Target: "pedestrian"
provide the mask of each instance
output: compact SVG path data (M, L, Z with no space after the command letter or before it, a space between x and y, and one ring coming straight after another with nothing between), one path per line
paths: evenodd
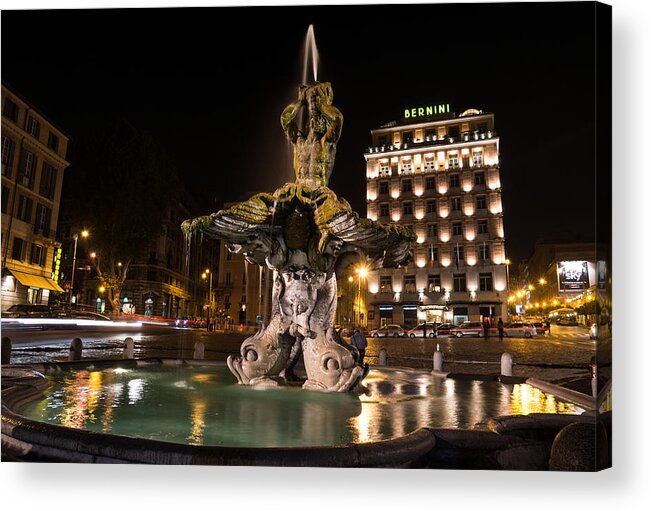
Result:
M503 341L504 333L504 326L502 318L500 317L498 321L497 327L498 331L499 339L501 341Z
M363 333L358 329L356 329L351 337L351 344L356 347L359 353L359 358L358 363L363 366L366 347L367 347L367 340Z
M549 336L551 329L551 327L549 319L548 318L545 322L545 329Z
M489 332L489 324L487 320L484 320L483 323L483 329L484 339L487 340L488 340Z

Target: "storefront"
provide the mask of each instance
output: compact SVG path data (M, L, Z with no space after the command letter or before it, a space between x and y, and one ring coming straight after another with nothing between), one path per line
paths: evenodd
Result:
M50 296L50 292L64 293L64 291L53 279L39 275L24 272L12 269L8 269L3 276L2 283L2 302L3 310L14 304L47 304Z

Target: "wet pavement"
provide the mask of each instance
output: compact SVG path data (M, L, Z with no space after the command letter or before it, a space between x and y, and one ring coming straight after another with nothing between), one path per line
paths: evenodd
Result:
M365 360L372 365L377 364L381 348L387 349L389 365L419 369L431 369L434 351L439 347L444 359L443 371L470 374L499 374L501 354L508 351L514 358L513 376L531 376L551 381L559 381L574 377L588 377L590 373L590 359L595 353L597 342L588 338L587 329L579 327L552 327L551 334L530 339L520 338L505 338L502 342L497 338L463 338L443 337L434 339L412 338L370 338ZM83 359L122 359L125 336L131 336L134 340L136 358L162 357L169 358L193 358L195 342L201 341L205 344L205 359L224 361L230 354L238 354L241 343L249 334L236 332L216 333L201 330L146 326L139 330L108 332L97 331L17 332L2 333L11 336L13 345L12 363L24 363L68 360L70 339L80 337L84 345ZM609 360L600 360L607 365L599 373L608 377L610 371Z

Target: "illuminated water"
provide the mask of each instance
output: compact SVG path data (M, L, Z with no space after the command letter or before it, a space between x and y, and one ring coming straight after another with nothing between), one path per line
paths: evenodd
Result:
M370 393L359 397L349 394L311 392L295 388L260 390L233 384L233 377L225 366L173 367L155 365L144 368L89 370L67 372L47 376L52 384L44 399L23 407L19 413L36 420L95 431L188 444L260 447L324 446L395 438L424 427L467 428L491 416L536 413L582 413L583 409L560 401L528 385L507 385L492 381L466 381L434 378L425 373L395 371L372 371L365 381Z

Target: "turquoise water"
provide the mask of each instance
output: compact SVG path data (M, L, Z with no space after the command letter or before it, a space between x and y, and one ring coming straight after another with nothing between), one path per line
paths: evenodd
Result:
M366 395L313 392L291 387L261 390L234 384L234 379L226 367L218 366L172 367L155 365L136 369L83 370L47 376L52 385L45 393L45 398L25 406L17 412L33 419L80 429L187 444L254 447L329 446L392 439L425 427L468 428L492 416L535 413L583 413L579 407L563 402L528 385L508 385L492 381L467 381L434 378L426 374L407 371L371 371L363 383L369 388Z

